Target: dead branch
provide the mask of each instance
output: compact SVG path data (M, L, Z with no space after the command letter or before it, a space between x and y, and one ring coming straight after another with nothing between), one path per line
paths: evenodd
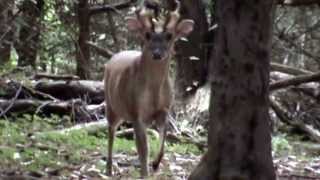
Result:
M284 65L276 63L271 63L271 71L277 71L288 74L295 75L308 75L313 74L313 72L305 70L299 69Z
M80 130L86 131L89 134L95 134L100 131L106 131L108 124L109 123L105 120L101 120L101 121L85 123L78 124L69 128L61 129L62 130L57 130L42 132L38 132L33 135L36 136L42 136L46 134L52 134L50 133L59 134L65 134L69 133L73 131Z
M22 88L22 87L20 84L18 91L17 91L15 96L14 97L11 101L9 105L4 109L4 107L1 107L0 110L1 108L1 112L0 117L1 117L5 116L8 111L12 108L16 100L21 92ZM5 110L2 110L3 109Z
M93 15L101 13L108 11L117 12L119 10L128 8L132 6L132 4L136 3L137 0L128 0L128 1L115 4L111 5L97 5L90 8L90 14L89 14L90 16Z
M293 78L280 81L275 82L270 84L270 91L279 90L277 89L285 88L289 86L296 86L305 83L317 81L320 81L320 72L309 75L304 75L298 76Z
M306 124L302 122L295 121L290 119L287 114L275 100L270 99L270 103L271 107L272 108L279 119L286 124L292 126L301 130L307 134L310 138L318 142L320 142L320 132L318 131L310 125Z

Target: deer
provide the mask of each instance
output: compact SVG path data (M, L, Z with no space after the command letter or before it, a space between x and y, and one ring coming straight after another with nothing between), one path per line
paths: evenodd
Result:
M174 51L174 45L177 40L183 37L187 37L189 33L193 31L194 21L190 19L180 19L179 8L180 10L180 2L176 1L177 4L174 10L161 17L155 17L151 10L144 5L136 10L133 16L126 17L126 22L128 30L136 35L141 40L142 44L141 51L133 50L122 51L112 56L110 60L105 64L104 81L106 107L105 112L108 123L108 150L107 165L106 169L107 175L112 176L112 164L113 146L116 130L123 121L131 122L134 130L135 139L138 157L140 162L140 173L141 177L145 177L149 176L149 170L148 147L146 129L150 124L154 124L159 132L160 142L160 149L152 164L154 171L158 170L161 161L164 155L164 146L166 135L166 129L167 117L173 96L171 86L169 79L169 64Z

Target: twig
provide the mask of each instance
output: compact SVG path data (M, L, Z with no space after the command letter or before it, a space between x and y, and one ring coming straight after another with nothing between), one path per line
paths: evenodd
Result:
M12 107L14 104L14 103L20 94L20 93L22 89L22 85L20 84L19 88L15 95L12 99L10 103L5 110L1 112L0 117L4 116Z

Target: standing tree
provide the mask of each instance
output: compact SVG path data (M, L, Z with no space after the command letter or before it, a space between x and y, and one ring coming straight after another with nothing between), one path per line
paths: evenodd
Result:
M12 35L13 35L11 26L8 24L11 22L8 22L10 19L12 15L12 10L14 2L13 0L9 0L5 1L1 1L0 4L0 65L2 65L9 61L10 60L10 56L12 40Z
M271 142L268 110L269 76L269 71L271 40L273 9L273 1L257 0L217 0L216 9L218 25L218 30L215 53L210 66L211 97L210 108L210 116L208 142L208 150L197 167L192 173L189 180L233 180L237 179L254 180L275 180L275 174L272 160L271 149Z
M79 33L78 40L76 46L77 52L76 56L77 62L77 74L80 78L85 79L89 79L90 77L90 51L89 46L85 43L90 40L90 16L89 14L90 12L88 0L79 0L78 5L78 14L77 12L78 17L79 29Z
M15 47L17 51L19 57L18 62L18 66L26 66L30 65L35 68L36 66L36 60L40 42L39 40L40 36L41 24L40 26L42 12L44 4L44 0L24 0L19 8L21 12L21 18L23 22L20 28L19 33L19 37L16 43L15 42Z

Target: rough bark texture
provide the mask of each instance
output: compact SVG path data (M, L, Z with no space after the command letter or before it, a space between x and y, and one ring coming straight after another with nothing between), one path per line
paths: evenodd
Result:
M215 56L212 62L210 78L211 84L210 120L209 124L208 151L204 156L202 160L190 176L189 180L275 180L275 175L271 153L271 145L270 128L268 112L268 87L270 63L271 30L273 11L273 1L257 0L217 0L217 5L216 9L219 26L218 29L217 43L215 51Z
M176 49L176 57L177 67L175 87L178 94L176 94L178 98L182 97L184 98L195 93L199 86L203 85L206 82L208 67L207 47L206 38L208 34L208 26L207 19L203 2L200 0L195 0L191 1L181 1L181 11L182 19L193 19L195 22L194 31L187 37L188 41L181 41L177 42ZM167 1L169 8L174 9L175 3L171 0ZM193 60L189 57L196 57L200 60Z
M77 52L76 56L77 62L77 75L82 79L90 79L90 51L89 47L86 42L90 40L90 12L88 2L88 0L79 0L78 9L78 16L79 30L79 34L78 41L76 45Z
M19 57L18 62L18 66L26 66L30 65L34 67L36 66L37 52L39 47L40 27L41 29L40 22L40 18L42 11L44 3L44 1L42 0L38 0L34 1L30 0L24 0L22 4L19 8L20 9L22 13L21 18L22 18L24 23L23 24L20 29L19 33L19 37L17 41L15 43L15 47L17 51Z
M12 30L8 23L9 20L12 15L12 10L14 1L12 0L8 0L6 1L0 2L0 65L2 65L6 63L10 60L10 56L12 39L12 34L13 36Z

